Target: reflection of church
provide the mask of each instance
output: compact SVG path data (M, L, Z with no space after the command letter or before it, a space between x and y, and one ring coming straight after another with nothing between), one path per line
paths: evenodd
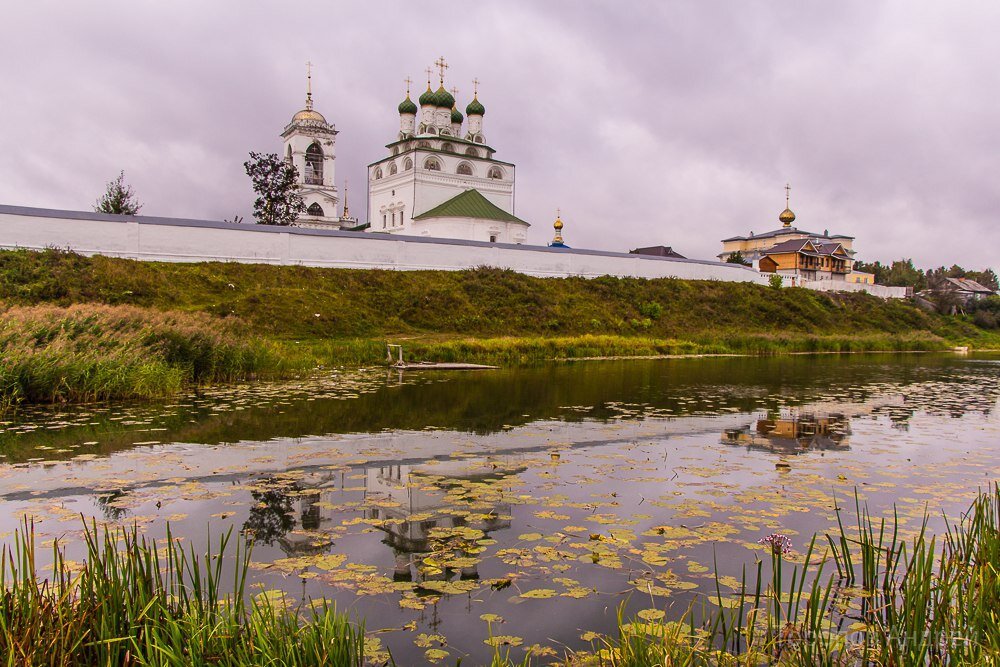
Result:
M849 421L844 415L836 414L821 415L805 413L760 419L743 429L728 429L723 434L722 443L789 454L802 453L812 450L849 450L849 438L850 428Z
M506 502L490 503L488 508L476 508L475 514L486 517L469 521L465 511L456 512L453 503L448 500L449 480L474 481L495 481L524 469L511 467L511 458L478 458L444 462L433 465L392 465L367 469L365 500L376 505L368 510L369 518L387 521L380 528L387 533L384 543L392 548L396 558L395 575L396 579L411 579L411 555L432 551L431 537L433 529L474 528L486 534L511 527L511 504ZM478 578L478 571L474 564L461 570L461 578Z

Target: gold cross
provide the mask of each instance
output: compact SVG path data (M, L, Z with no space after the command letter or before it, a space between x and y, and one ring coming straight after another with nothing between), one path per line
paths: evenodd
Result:
M458 91L457 87L454 87L450 89L453 96L456 100L456 105L457 103Z
M478 78L475 78L471 81L474 85L474 97L476 97L478 93L478 88L479 82Z
M447 70L450 66L445 62L444 56L440 56L437 61L435 61L434 65L439 68L440 82L443 87L443 81L446 68Z
M431 78L433 71L432 67L427 67L425 71L427 75L427 80L428 88L430 88L431 84Z
M406 93L408 97L410 94L410 86L412 82L411 78L409 77L405 77L404 81L406 85Z
M307 60L307 108L311 109L312 102L311 99L311 69L314 64Z
M790 207L789 206L790 194L790 184L786 183L786 208Z

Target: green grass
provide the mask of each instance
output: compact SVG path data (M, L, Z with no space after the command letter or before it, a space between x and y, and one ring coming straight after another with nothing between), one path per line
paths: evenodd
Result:
M89 401L122 398L152 398L170 395L189 385L231 381L250 377L285 374L293 368L275 345L249 335L244 327L203 314L166 312L127 306L80 304L64 307L55 306L15 307L0 311L0 411L22 402L46 402Z
M33 525L25 523L15 535L14 545L0 558L0 664L12 666L136 666L177 667L193 665L303 667L309 665L361 666L364 662L364 629L325 604L289 609L279 605L270 596L252 596L246 581L251 556L247 544L239 537L234 552L227 552L231 534L223 535L214 552L200 556L170 535L160 544L139 535L135 528L110 530L85 525L86 553L82 566L68 561L58 543L52 545L53 567L40 578ZM230 556L235 564L228 575L223 565Z
M499 269L406 272L227 263L171 264L48 251L0 251L0 410L19 402L78 401L165 396L189 385L266 376L283 377L320 366L368 365L384 362L386 340L404 344L408 359L517 365L562 358L680 354L782 354L786 353L938 350L964 344L976 349L1000 349L1000 333L987 331L962 318L927 313L906 302L853 293L831 294L796 288L779 290L745 283L623 278L537 278Z

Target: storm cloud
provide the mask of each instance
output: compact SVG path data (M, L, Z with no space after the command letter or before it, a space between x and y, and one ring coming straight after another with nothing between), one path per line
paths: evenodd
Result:
M0 15L0 203L89 210L107 182L123 169L149 214L214 219L250 216L252 197L242 165L249 150L279 151L281 129L304 102L306 60L314 62L314 104L338 129L336 180L350 182L351 213L365 217L366 164L383 157L398 128L397 104L404 97L404 77L414 78L414 98L425 86L424 70L441 54L452 64L445 80L465 107L478 77L488 139L500 159L517 164L516 214L532 223L529 242L546 243L557 208L561 208L570 246L620 250L663 243L690 257L714 258L724 237L776 228L787 181L801 228L854 235L860 259L912 258L923 267L954 264L1000 269L1000 39L1000 4L993 2L581 2L577 1L450 3L428 11L426 3L120 1L7 3Z

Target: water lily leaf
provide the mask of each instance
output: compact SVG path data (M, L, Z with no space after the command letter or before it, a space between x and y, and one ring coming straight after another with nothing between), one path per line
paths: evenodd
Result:
M540 588L521 592L519 597L531 599L544 599L554 597L556 594L556 590Z

